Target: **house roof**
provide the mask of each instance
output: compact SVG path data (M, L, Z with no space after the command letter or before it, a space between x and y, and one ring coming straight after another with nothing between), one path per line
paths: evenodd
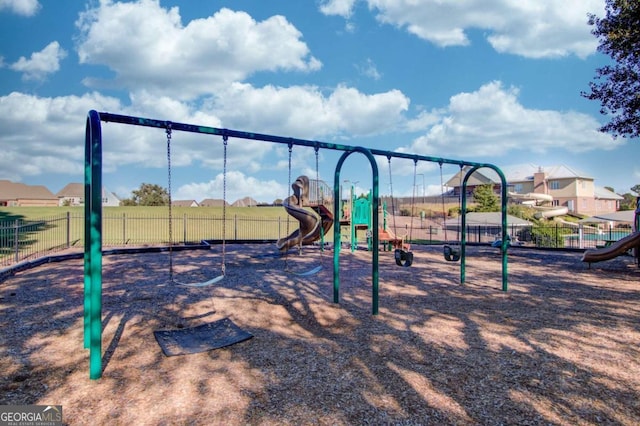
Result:
M204 207L220 207L224 205L229 205L228 203L221 199L213 199L209 198L201 201L199 204Z
M471 212L466 214L466 222L467 226L474 226L483 225L488 226L502 226L502 214L499 212ZM532 226L533 223L515 216L507 215L507 223L511 226ZM459 226L461 221L461 217L458 217L445 220L445 226Z
M564 165L541 166L532 164L523 164L518 166L504 167L503 171L508 182L519 182L532 181L535 173L544 172L547 179L565 179L569 178L574 179L578 178L590 180L594 178L582 172L568 166Z
M199 202L198 204L196 200L173 200L172 202L172 206L181 207L190 207L194 205L199 207Z
M255 206L259 203L255 200L250 197L245 197L236 201L231 205L235 207L240 207Z
M0 199L56 199L57 197L48 189L44 186L40 185L27 185L23 183L17 183L6 180L0 180Z
M594 190L594 197L598 199L624 200L624 197L621 196L603 187L595 187Z
M635 210L627 210L625 211L619 211L610 213L606 213L595 215L581 220L578 222L585 223L608 222L622 222L633 223L635 219Z
M56 197L84 197L84 184L80 183L70 183L66 185L66 186L56 193Z
M495 183L496 179L489 177L495 175L495 172L491 170L479 169L472 174L467 181L467 186L478 186L493 183ZM450 187L459 187L461 184L461 178L464 178L465 175L470 168L471 167L464 167L445 182L445 186Z
M69 198L73 197L80 198L84 198L84 189L85 187L83 183L70 183L66 185L66 186L56 193L56 197L61 198L65 197ZM105 196L107 195L107 189L103 187L102 191L102 195ZM118 199L120 199L115 194L111 193L111 195Z

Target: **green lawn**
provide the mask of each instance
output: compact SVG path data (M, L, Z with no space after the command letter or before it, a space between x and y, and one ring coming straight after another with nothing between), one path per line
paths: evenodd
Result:
M102 241L104 247L129 245L166 244L171 240L176 244L187 243L198 243L202 240L273 240L284 237L299 227L297 221L287 214L283 207L226 207L226 221L222 219L223 207L172 207L172 234L170 239L169 233L168 207L104 207L103 212L103 228ZM17 245L22 258L32 257L49 251L67 247L82 247L84 240L84 207L2 207L0 211L0 263L7 258L14 258ZM333 231L324 237L327 242L333 242ZM16 228L16 219L20 225Z

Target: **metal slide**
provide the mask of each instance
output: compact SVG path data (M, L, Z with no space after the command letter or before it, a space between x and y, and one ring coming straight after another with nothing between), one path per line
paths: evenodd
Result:
M282 238L277 241L276 245L280 251L285 251L291 248L301 245L309 245L320 239L322 235L326 236L333 223L333 216L329 210L324 206L309 203L309 180L307 176L299 176L292 185L293 195L284 200L283 205L287 212L299 222L299 228L292 232L289 236ZM311 207L317 214L305 209L305 207Z
M599 249L593 249L585 251L582 258L582 261L592 263L608 260L624 254L630 249L640 247L640 232L635 232L611 244L610 246Z

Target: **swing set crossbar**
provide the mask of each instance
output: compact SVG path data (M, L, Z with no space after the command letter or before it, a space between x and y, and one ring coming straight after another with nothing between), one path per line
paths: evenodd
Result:
M479 168L488 168L494 170L499 176L502 186L502 290L507 292L507 229L506 208L507 192L506 179L502 171L495 165L488 163L480 163L398 152L370 148L249 132L116 114L91 110L87 115L85 138L85 169L84 284L84 347L90 349L89 370L90 379L99 379L102 374L102 206L101 198L102 182L102 122L148 127L219 136L223 138L233 138L300 146L334 150L343 152L336 166L334 177L334 199L340 199L340 173L342 165L349 155L357 152L366 156L370 163L372 171L372 210L377 211L379 207L379 175L375 156L458 165L470 167L463 181L462 211L462 224L460 281L463 285L465 280L466 208L466 187L468 178ZM340 220L339 203L334 203L334 233L333 302L339 304L339 280ZM372 252L372 314L377 316L379 307L378 295L379 291L379 262L378 249ZM372 229L378 229L378 215L373 215ZM379 247L378 234L373 232L373 247Z
M340 151L353 152L357 151L360 147L348 145L266 134L223 128L211 127L154 119L122 115L105 112L98 112L101 121L147 127L166 129L170 123L172 130L234 138L309 147ZM372 155L404 159L416 161L423 161L454 165L491 168L500 173L498 168L494 164L473 162L453 159L390 151L373 148L366 148Z

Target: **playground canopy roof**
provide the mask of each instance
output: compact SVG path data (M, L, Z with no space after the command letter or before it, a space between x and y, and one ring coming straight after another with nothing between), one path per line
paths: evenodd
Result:
M501 212L469 212L466 216L466 222L467 226L484 226L501 227ZM511 215L507 215L507 222L509 227L524 227L533 225L531 222ZM447 219L444 224L445 227L454 229L460 226L460 217Z
M609 222L620 222L633 223L635 218L635 211L631 210L626 210L624 211L620 211L609 213L605 213L593 216L583 219L578 222L582 223L586 223Z

